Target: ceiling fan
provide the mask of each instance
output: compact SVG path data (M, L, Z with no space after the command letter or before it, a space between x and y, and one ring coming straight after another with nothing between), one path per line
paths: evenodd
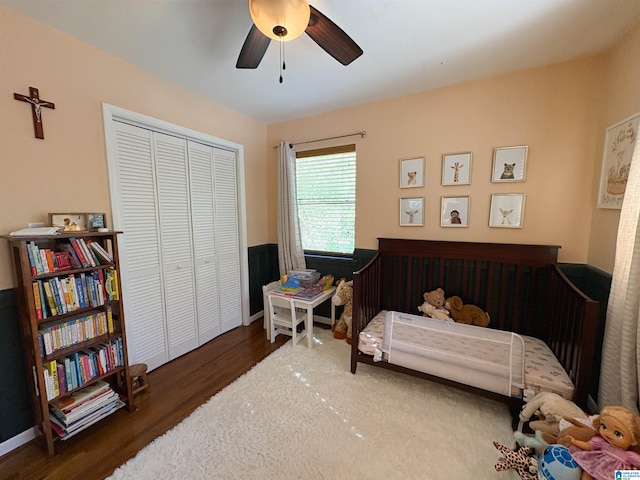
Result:
M305 0L249 0L249 7L253 24L245 40L236 64L236 68L245 69L254 69L258 67L272 39L283 42L296 38L306 32L316 43L330 55L342 64L347 65L363 54L363 50L339 27Z

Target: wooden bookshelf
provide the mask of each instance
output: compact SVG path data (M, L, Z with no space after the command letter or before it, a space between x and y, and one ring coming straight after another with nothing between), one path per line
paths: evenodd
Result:
M59 405L100 382L105 382L119 395L111 395L111 401L96 419L86 421L85 429L98 419L105 418L122 406L134 411L126 344L125 317L123 310L117 236L123 232L68 232L44 236L3 236L9 243L13 260L23 348L35 423L42 438L45 450L52 456L55 452L54 443L62 437L70 438L84 430L75 425L74 430L57 434L52 425L54 416L51 411L52 405ZM84 261L69 248L75 242L75 248L84 248ZM54 252L68 252L61 255Z

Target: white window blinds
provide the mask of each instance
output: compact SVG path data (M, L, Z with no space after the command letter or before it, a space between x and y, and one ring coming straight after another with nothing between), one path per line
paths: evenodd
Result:
M303 246L304 250L349 254L353 252L355 241L356 163L355 144L339 147L302 152L297 153L296 171L298 210Z

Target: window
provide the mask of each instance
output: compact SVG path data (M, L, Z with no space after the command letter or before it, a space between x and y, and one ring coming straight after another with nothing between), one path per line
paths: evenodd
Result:
M355 144L339 147L321 149L297 153L296 172L298 211L303 246L304 250L349 254L353 253L355 241L356 162Z

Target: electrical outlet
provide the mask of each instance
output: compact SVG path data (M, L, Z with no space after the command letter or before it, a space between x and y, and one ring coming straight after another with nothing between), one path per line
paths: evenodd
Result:
M39 222L31 222L33 223L28 223L28 228L32 228L43 227L45 226L45 223Z

